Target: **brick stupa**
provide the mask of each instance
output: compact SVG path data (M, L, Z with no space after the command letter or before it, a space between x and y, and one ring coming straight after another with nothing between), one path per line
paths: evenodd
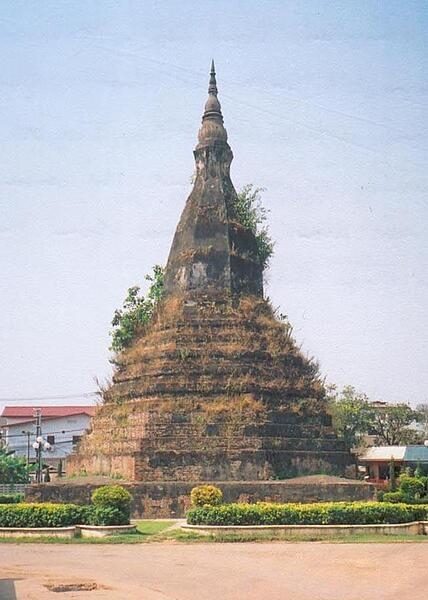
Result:
M196 178L175 233L165 273L165 293L150 324L140 330L131 346L116 356L113 380L92 423L92 427L69 462L68 471L115 475L137 481L157 482L238 481L263 481L316 473L341 474L352 461L341 442L335 437L327 407L324 388L316 364L303 355L291 335L290 327L277 320L271 306L263 297L263 271L254 234L239 223L234 210L235 190L230 177L230 167L233 155L229 145L218 98L215 72L212 66L207 100L195 152Z

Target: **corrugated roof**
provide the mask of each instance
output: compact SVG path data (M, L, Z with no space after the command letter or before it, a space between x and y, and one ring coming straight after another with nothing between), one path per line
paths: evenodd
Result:
M375 446L367 449L364 454L360 457L360 461L389 461L392 459L398 461L404 460L406 446Z
M421 462L428 463L428 447L420 445L416 446L407 446L405 451L404 460L410 462L415 462L413 463Z
M84 414L91 416L94 416L96 406L40 406L42 416L47 418L52 417L63 417ZM1 416L5 418L34 418L34 411L36 407L30 406L6 406L3 410Z

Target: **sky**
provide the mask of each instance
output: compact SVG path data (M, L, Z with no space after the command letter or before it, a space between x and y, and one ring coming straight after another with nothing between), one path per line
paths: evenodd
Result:
M296 339L308 355L316 357L327 382L341 386L349 384L376 400L417 403L428 401L428 376L427 121L427 3L422 0L379 0L217 1L3 0L0 9L0 280L0 410L5 403L47 404L51 401L26 398L64 397L63 403L89 403L97 378L103 383L111 374L109 344L112 315L132 285L146 286L144 278L154 264L165 264L176 224L190 190L194 147L206 96L211 57L215 58L220 99L234 157L231 177L237 189L250 182L262 188L276 250L266 277L266 295L290 318Z

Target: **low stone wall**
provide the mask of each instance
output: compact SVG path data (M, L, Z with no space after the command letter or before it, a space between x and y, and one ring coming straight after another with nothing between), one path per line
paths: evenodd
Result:
M373 499L375 491L373 486L362 482L332 477L307 477L293 480L256 482L214 482L222 490L225 503L268 501L284 503L292 502L356 501ZM183 518L190 505L190 491L201 482L165 482L123 483L112 480L112 484L120 484L127 488L133 496L132 511L133 518ZM76 484L71 481L28 486L25 493L27 501L70 502L80 504L89 503L93 491L101 485L89 484Z
M276 533L293 536L293 535L310 537L327 536L326 537L356 534L365 534L394 535L401 534L426 535L424 528L424 522L414 521L414 522L394 524L342 525L280 525L258 526L206 526L182 524L181 528L187 530L194 530L199 533L210 534L218 534L231 533L235 534Z
M0 538L11 537L48 537L69 538L73 538L76 530L75 526L68 526L70 527L28 528L2 527L0 529Z
M76 530L80 535L82 537L107 537L113 535L133 534L137 532L136 525L131 524L129 525L120 525L104 526L82 525L77 525Z

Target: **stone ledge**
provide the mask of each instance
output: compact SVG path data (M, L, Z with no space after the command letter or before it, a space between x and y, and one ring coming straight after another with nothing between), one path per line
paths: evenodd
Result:
M4 527L0 527L0 537L50 537L73 538L76 532L76 526L70 526L68 527L54 527L26 528Z
M282 532L286 534L311 536L316 535L323 535L330 536L336 534L342 535L359 534L377 534L392 535L401 533L427 535L428 533L428 521L413 521L413 522L394 524L379 524L335 525L260 525L254 526L248 525L216 526L183 524L179 527L183 529L196 531L204 534L233 533L246 533L250 534L266 532Z
M112 535L125 534L129 534L136 533L136 525L129 524L131 525L96 526L88 525L77 525L76 528L77 532L80 532L81 537L104 537Z
M83 537L105 537L111 535L136 533L136 525L131 524L129 525L105 526L79 525L66 527L36 528L28 528L0 527L0 537L47 537L70 538L80 535Z

